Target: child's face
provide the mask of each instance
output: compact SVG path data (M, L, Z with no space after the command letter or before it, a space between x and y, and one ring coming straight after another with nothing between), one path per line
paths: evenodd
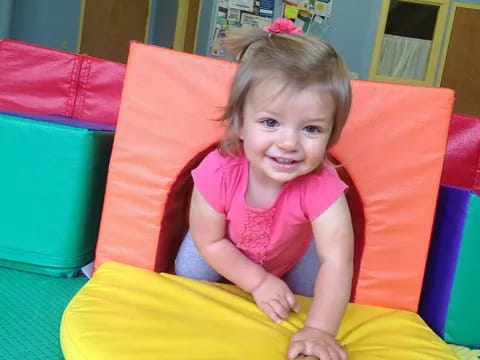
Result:
M310 88L299 91L287 88L280 92L284 83L276 79L268 79L254 86L248 95L244 110L244 120L240 133L240 137L243 141L244 152L250 163L251 176L265 184L276 186L281 185L297 177L311 172L317 169L323 161L332 128L335 105L329 92L319 92L318 89Z

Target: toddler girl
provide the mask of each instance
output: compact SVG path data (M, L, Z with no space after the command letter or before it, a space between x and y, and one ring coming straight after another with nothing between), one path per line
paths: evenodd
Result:
M346 186L326 159L328 149L337 142L349 112L351 95L349 75L340 56L322 39L305 35L288 20L282 18L264 30L252 30L229 38L226 43L240 61L222 119L227 123L226 134L218 149L211 152L192 173L194 184L190 212L190 230L183 242L176 259L176 273L181 276L211 281L225 278L253 295L256 303L277 324L287 317L289 312L300 310L293 293L313 297L313 302L303 328L293 335L288 350L288 359L294 359L298 354L313 355L322 360L346 359L345 351L335 338L350 295L353 263L353 234L350 216L344 193Z

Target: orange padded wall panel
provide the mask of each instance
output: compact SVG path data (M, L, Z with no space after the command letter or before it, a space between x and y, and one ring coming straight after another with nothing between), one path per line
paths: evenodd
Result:
M355 227L356 255L356 268L352 301L365 304L374 304L413 311L417 310L428 249L445 150L449 122L454 98L452 90L363 81L353 81L353 102L350 117L339 142L331 154L343 164L353 183L351 189L358 193L358 200L363 206L362 220L366 223ZM352 212L355 223L360 214Z
M104 209L97 249L96 267L109 259L163 272L170 269L181 231L168 231L182 224L186 214L173 211L177 203L185 203L188 192L178 190L189 181L187 163L220 138L223 129L213 120L220 115L219 109L226 101L230 82L235 70L234 64L133 42L129 57L108 179ZM351 184L350 198L356 225L356 269L353 301L416 311L422 282L453 97L451 90L359 81L353 81L353 110L340 142L331 154L345 166L342 170ZM185 204L178 207L185 211Z
M220 107L226 103L230 82L236 68L235 64L201 57L132 42L126 73L126 86L123 90L121 103L108 176L108 182L96 254L96 267L109 259L149 269L167 270L169 264L166 258L159 262L156 256L161 224L170 190L182 169L196 154L219 139L223 131L218 122L212 120L221 116ZM159 250L159 257L165 253Z

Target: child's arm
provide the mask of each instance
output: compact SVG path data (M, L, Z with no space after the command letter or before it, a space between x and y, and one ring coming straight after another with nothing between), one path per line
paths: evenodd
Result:
M320 216L312 222L317 249L321 264L320 270L316 281L313 301L303 329L299 330L292 338L289 348L289 359L295 358L298 354L313 355L323 359L346 359L346 354L342 347L336 342L335 338L350 297L353 268L353 232L349 210L345 197L342 195Z
M225 226L226 222L225 215L218 212L210 206L200 193L194 186L190 208L190 229L194 243L202 256L217 272L247 292L252 293L258 306L275 321L279 322L288 316L289 310L298 310L299 307L293 294L286 284L279 278L266 272L261 266L252 261L241 252L230 240L225 238Z

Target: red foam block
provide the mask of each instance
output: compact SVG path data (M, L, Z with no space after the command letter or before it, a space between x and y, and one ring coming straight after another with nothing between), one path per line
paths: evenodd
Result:
M4 39L0 41L0 109L4 110L43 114L57 114L84 120L115 124L117 119L125 69L123 64L99 59L88 56L58 50L22 42Z

